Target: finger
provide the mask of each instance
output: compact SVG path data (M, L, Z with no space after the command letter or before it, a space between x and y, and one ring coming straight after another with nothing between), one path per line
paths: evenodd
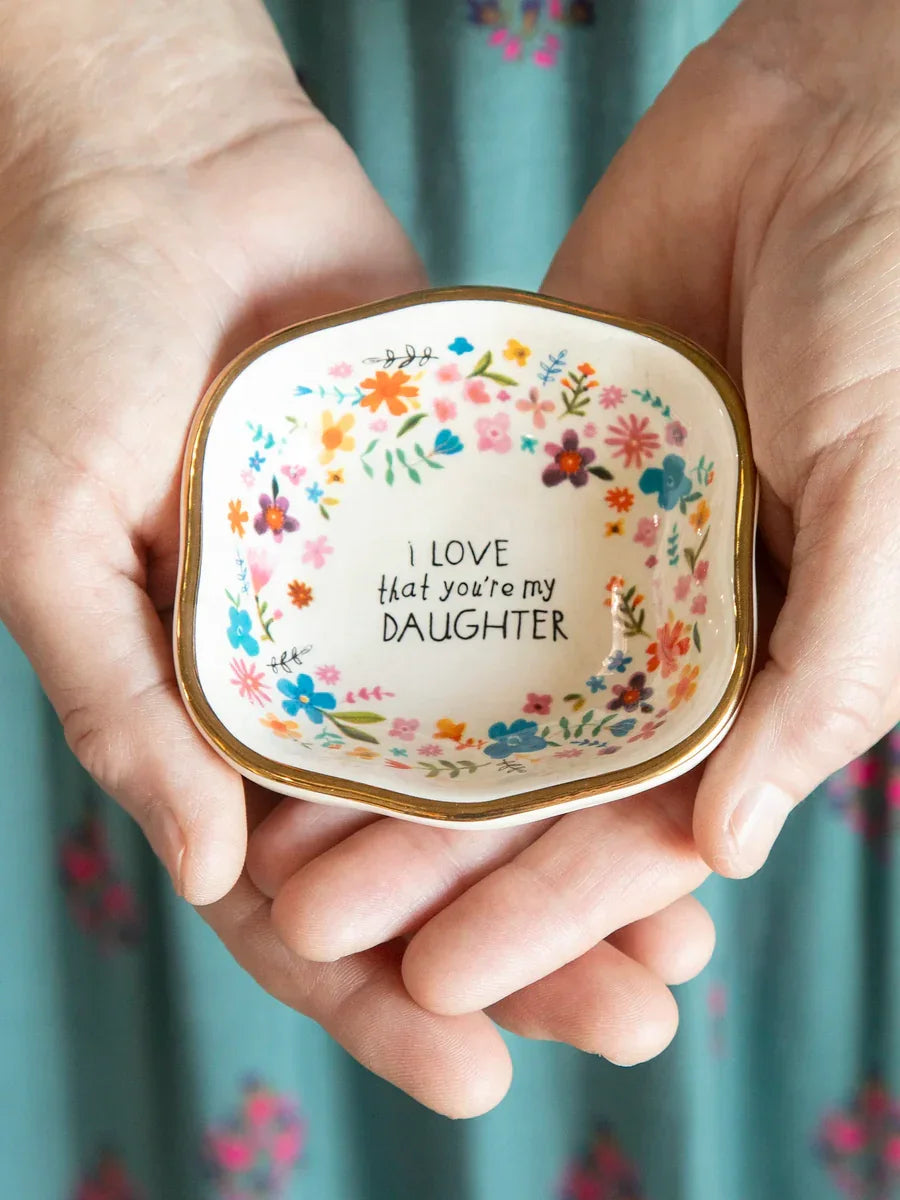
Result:
M511 1063L505 1045L488 1017L481 1013L447 1018L425 1012L410 998L403 985L400 968L401 947L390 945L325 966L310 963L294 955L280 942L269 919L269 903L244 876L229 896L201 913L239 963L275 998L317 1021L360 1063L433 1110L451 1117L477 1116L496 1106L508 1089L511 1077Z
M900 622L896 608L900 589L900 529L895 518L900 498L891 451L899 442L889 419L875 421L817 457L798 505L798 527L787 597L768 645L769 659L753 683L735 727L710 760L698 794L694 825L697 842L708 862L724 875L745 876L761 867L791 810L828 776L868 749L900 719Z
M141 585L141 565L127 536L93 492L76 498L69 488L66 512L56 512L50 499L40 537L16 536L15 524L22 510L0 494L0 511L10 513L6 555L0 559L2 618L28 655L62 721L68 743L89 772L137 820L170 873L177 891L194 904L214 901L229 891L240 874L247 844L242 781L194 731L176 688L172 651L160 620ZM104 562L87 553L72 554L85 529L91 529L91 544L103 546Z
M366 826L296 872L284 885L273 903L272 920L284 942L296 953L317 961L333 961L412 932L477 880L511 857L523 846L536 839L548 827L546 822L499 830L448 829L383 818Z
M603 941L576 960L489 1008L489 1015L504 1028L523 1037L564 1042L589 1053L597 1054L618 1065L634 1065L654 1057L667 1047L677 1031L678 1009L671 992L657 976L608 943Z
M254 831L248 843L247 868L252 883L269 899L273 899L292 875L355 832L379 820L376 815L324 804L313 803L287 797L279 803Z
M696 784L696 772L652 792L562 817L539 838L439 912L412 938L403 961L404 980L413 998L432 1011L449 1014L481 1010L575 960L616 929L656 912L698 887L709 871L694 847L690 826L691 801Z
M706 909L694 896L685 896L660 912L625 927L609 936L607 941L617 949L652 972L667 985L682 984L694 978L708 965L715 948L715 927Z

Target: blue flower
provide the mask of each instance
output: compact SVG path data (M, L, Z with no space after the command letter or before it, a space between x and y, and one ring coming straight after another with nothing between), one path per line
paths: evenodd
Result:
M521 440L521 450L534 454L538 445L538 439L530 436L522 435Z
M609 727L609 732L614 736L619 738L624 737L631 732L637 723L635 718L628 718L617 722Z
M463 448L463 444L457 435L448 429L441 429L436 437L434 445L434 453L445 455L451 455L459 453Z
M257 655L259 651L259 645L256 639L251 636L252 621L249 613L230 606L229 610L230 626L227 632L228 639L234 649L243 649L248 655L253 656Z
M324 494L324 490L320 487L318 483L316 483L306 489L306 494L309 500L314 503L318 503Z
M408 757L408 749L395 747L391 749L390 754L394 757Z
M448 347L450 351L458 355L462 355L473 350L475 346L462 336L458 336Z
M258 472L263 464L266 460L256 451L249 459L249 466L254 470Z
M632 662L632 657L625 655L624 651L616 649L605 664L606 671L611 672L615 671L624 674L627 668Z
M691 483L685 473L685 461L681 456L670 454L663 459L661 468L646 468L638 481L640 489L644 494L658 494L660 507L668 511L674 509L681 499L687 497L691 490Z
M596 694L597 693L606 690L606 685L605 680L602 676L594 674L586 681L586 685L592 693Z
M539 751L547 746L546 740L537 734L537 723L519 719L508 726L502 722L497 722L491 725L487 734L493 741L484 748L484 753L492 758L500 759L516 753Z
M323 723L323 711L332 710L336 707L336 698L332 693L315 692L313 680L310 675L302 674L297 677L296 681L282 680L277 684L278 689L287 699L282 702L282 707L290 716L295 716L302 710L313 724L319 725Z

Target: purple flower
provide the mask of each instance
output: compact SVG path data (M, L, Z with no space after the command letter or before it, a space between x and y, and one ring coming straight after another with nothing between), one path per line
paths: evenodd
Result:
M615 697L607 703L607 709L614 711L622 709L627 712L635 712L639 707L641 712L648 713L652 711L652 706L648 702L653 693L653 689L646 687L646 675L642 672L634 673L626 684L614 685L611 689Z
M260 510L254 518L254 529L259 535L264 535L267 531L271 531L276 542L281 542L284 533L295 531L299 528L299 523L296 518L287 515L289 507L289 500L284 495L280 496L276 493L274 497L267 494L260 495L259 500Z
M578 435L574 430L568 430L563 435L561 445L547 442L545 449L554 461L544 469L542 476L543 483L547 486L554 486L568 479L576 487L584 486L588 480L588 466L596 457L595 451L587 447L580 447Z

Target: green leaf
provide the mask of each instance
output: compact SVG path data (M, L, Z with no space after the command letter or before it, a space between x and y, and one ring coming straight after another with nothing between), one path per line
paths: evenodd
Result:
M378 443L378 438L372 440L366 448L361 457L364 457L370 453L375 447Z
M364 471L369 478L374 478L374 472L370 464L363 459L361 459L362 466Z
M413 467L407 467L408 471L409 477L414 483L419 484L421 483L421 477L419 473Z
M702 652L701 640L700 638L699 627L697 623L695 623L693 629L693 640L696 647L699 652Z
M440 773L440 769L430 764L421 763L422 766L427 766L426 777L430 779L437 777Z
M260 615L264 615L268 608L268 602L263 601L259 608Z
M330 714L332 719L351 724L369 724L383 722L386 718L376 713L367 711L350 711Z
M345 736L354 740L377 745L379 740L368 733L350 726L339 722L332 718L336 726Z
M483 376L503 386L518 386L518 381L502 374L484 371Z
M607 469L601 466L591 466L587 468L589 473L597 477L597 478L609 481L613 479L613 474Z
M419 423L427 417L428 413L421 412L407 418L400 427L396 435L398 439L411 430Z
M592 709L585 713L582 719L583 723L586 724L590 723L594 717L594 710Z
M636 586L633 585L626 593L623 598L623 602L626 604L630 604L632 598L636 591Z
M320 514L327 520L330 520L330 516L325 506L320 504L319 507Z
M576 700L580 698L580 694L576 693L570 693L563 697L565 702Z
M225 593L232 606L238 609L240 608L239 600L232 596L232 595L226 588Z
M279 488L277 479L273 474L272 481L272 490L273 500L278 498L279 494Z
M486 351L485 353L478 361L468 377L470 378L482 375L485 373L492 363L492 355L490 351Z
M452 769L455 765L452 761L448 760L438 760L442 765L450 769Z

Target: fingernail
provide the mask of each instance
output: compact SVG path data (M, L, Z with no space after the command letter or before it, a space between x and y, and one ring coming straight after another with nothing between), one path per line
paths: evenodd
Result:
M729 861L730 869L748 875L759 869L765 862L794 805L793 799L779 787L769 782L750 788L742 797L731 814L727 828L735 850Z
M175 892L180 896L185 895L182 874L183 861L186 847L182 831L172 811L166 805L159 805L152 812L149 822L150 828L147 832L151 845L169 872Z

